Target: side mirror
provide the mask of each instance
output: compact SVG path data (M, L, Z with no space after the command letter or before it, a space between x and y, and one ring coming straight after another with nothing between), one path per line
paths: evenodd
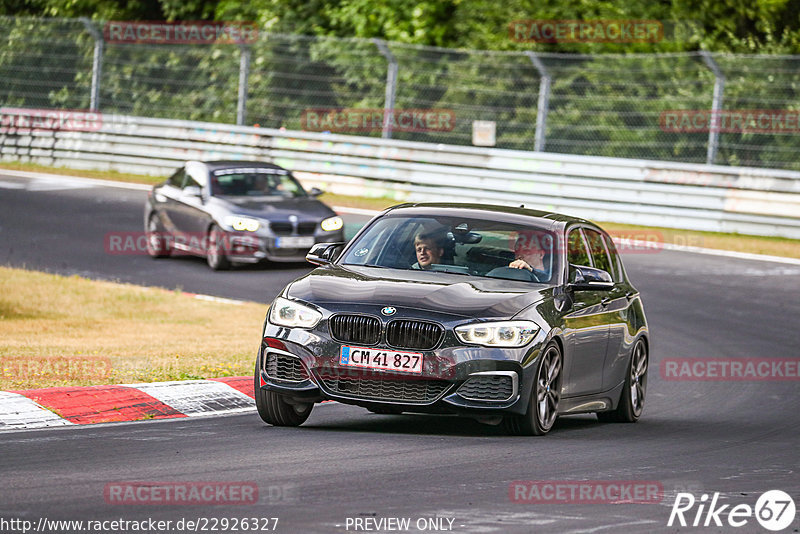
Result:
M316 187L312 187L308 192L309 196L313 198L315 198L321 196L324 192L324 191Z
M569 280L567 284L568 289L577 290L610 290L614 288L614 283L609 273L601 269L585 266L581 266L570 264L569 269Z
M327 265L334 261L342 250L345 243L339 242L334 243L317 243L310 249L306 256L306 260L310 263L320 266Z

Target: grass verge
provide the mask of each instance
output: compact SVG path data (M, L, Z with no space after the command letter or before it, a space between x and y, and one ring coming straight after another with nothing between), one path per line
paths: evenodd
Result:
M200 300L179 292L22 270L0 267L0 390L160 381L248 375L252 372L267 306L254 303L235 304Z
M671 244L795 258L800 259L800 241L786 238L732 234L632 225L598 221L607 230L619 236ZM165 177L155 177L106 171L87 171L64 168L57 168L27 163L15 163L1 162L0 169L4 169L51 173L136 183L153 184L163 181ZM319 198L330 205L367 209L381 210L399 203L394 199L357 197L326 193Z

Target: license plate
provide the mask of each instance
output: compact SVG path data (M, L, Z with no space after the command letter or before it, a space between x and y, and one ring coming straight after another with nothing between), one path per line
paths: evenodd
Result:
M415 373L421 374L423 365L423 355L419 353L357 347L342 346L340 356L340 365L353 367Z
M275 248L310 248L315 244L315 240L314 236L288 236L286 237L279 237L275 239Z

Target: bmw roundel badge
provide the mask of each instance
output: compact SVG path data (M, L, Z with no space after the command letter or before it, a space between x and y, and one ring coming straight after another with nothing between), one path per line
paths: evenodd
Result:
M388 316L393 314L396 313L396 308L389 306L382 308L381 313Z

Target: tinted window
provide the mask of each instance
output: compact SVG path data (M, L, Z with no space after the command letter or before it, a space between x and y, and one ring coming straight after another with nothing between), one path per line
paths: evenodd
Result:
M622 272L621 260L611 237L607 235L602 235L607 249L610 254L611 262L611 269L610 273L615 282L619 282L623 281Z
M180 169L171 176L168 181L169 185L173 186L177 188L182 188L183 184L186 174L184 169Z
M591 266L589 256L585 242L581 232L577 229L575 229L570 232L568 240L568 262L571 264L583 266Z
M187 174L183 184L183 189L184 189L190 186L201 188L201 185L193 178L189 175Z
M270 196L293 197L306 196L306 192L287 170L283 169L261 168L235 168L215 170L211 178L213 195L236 196Z
M611 273L611 265L607 251L606 251L603 239L600 233L590 229L584 229L585 235L588 240L589 247L591 252L594 267L601 269L607 272Z
M550 231L537 227L480 219L469 219L459 216L407 216L400 214L390 214L375 221L354 242L340 261L346 265L363 265L403 269L438 271L467 275L546 283L553 281L559 272L559 260L555 245L555 235ZM512 268L510 263L514 263L521 268Z

